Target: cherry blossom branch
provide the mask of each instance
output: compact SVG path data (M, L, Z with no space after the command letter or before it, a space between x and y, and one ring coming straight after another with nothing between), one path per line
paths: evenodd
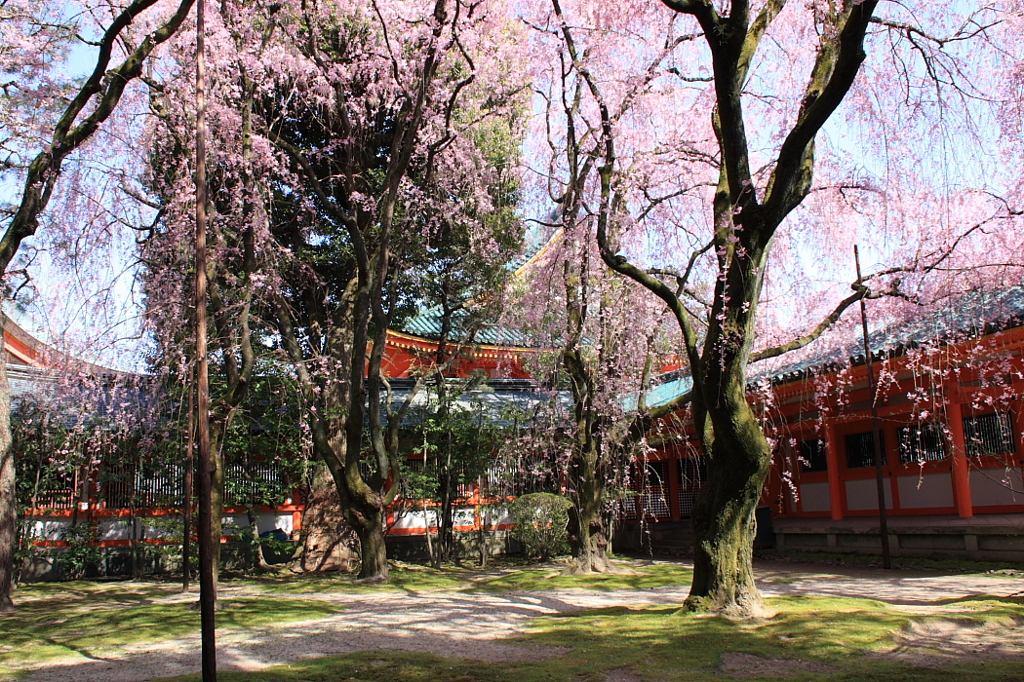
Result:
M676 295L681 295L696 263L698 259L715 245L715 241L713 240L702 247L692 252L688 261L686 269L681 275L672 269L648 269L647 273L654 276L667 276L676 279L678 285Z
M978 23L974 17L980 12L974 12L955 33L948 36L938 36L930 33L915 25L894 20L877 17L873 18L870 22L904 33L917 49L918 45L912 36L917 36L935 44L942 48L948 44L971 39L1002 23L1002 20L994 20L988 23Z
M38 218L45 211L67 156L84 144L109 117L118 104L128 83L140 76L145 62L156 48L171 37L179 28L190 10L194 0L182 0L174 14L159 28L149 33L118 67L108 70L113 49L121 33L142 13L156 4L158 0L135 0L118 14L104 33L94 70L65 109L54 130L49 148L39 153L29 165L18 209L0 240L0 270L5 271L24 239L34 235L38 227ZM94 102L94 108L79 124L75 123L84 110Z
M317 173L310 162L300 150L271 129L266 129L264 133L269 141L283 151L299 165L318 199L325 211L340 224L347 228L354 244L361 267L369 267L366 245L354 218L341 211L329 197L323 188Z
M891 275L919 272L942 271L941 265L956 253L961 243L968 237L976 232L983 232L986 225L996 220L1002 220L1012 217L1024 216L1024 210L1018 209L1012 209L1007 205L1005 215L992 216L971 226L957 237L952 244L942 250L930 255L931 263L920 265L919 258L909 265L893 267L870 274L864 277L864 281ZM980 267L998 267L1000 263L989 263L991 264L972 265L970 269L976 269ZM1011 262L1005 264L1012 266L1021 266ZM1005 204L1005 200L999 199Z
M759 351L751 354L748 362L753 363L780 356L807 346L818 338L833 325L837 322L846 309L865 298L879 298L883 294L873 293L866 287L853 285L855 292L840 302L811 332L789 342L781 345Z
M690 186L684 187L678 190L662 196L655 197L651 197L646 187L642 188L642 192L648 204L637 214L636 222L640 222L646 219L650 212L662 204L674 198L686 195L698 188L716 186L712 183L707 182L703 182Z
M275 291L272 300L278 329L281 335L282 345L296 372L305 402L314 418L310 420L311 435L314 441L317 451L326 457L334 456L327 430L326 416L321 412L314 388L315 384L307 366L307 362L297 336L294 320L289 305L279 290ZM335 458L333 463L340 465L340 461Z
M823 35L814 66L796 122L781 146L768 186L764 203L765 214L771 224L777 225L803 200L811 186L813 167L814 137L841 103L849 90L865 57L863 41L878 0L849 3L843 11L842 23L834 43Z
M784 2L770 2L765 6L752 27L748 26L749 15L747 2L732 2L730 17L721 17L710 2L679 2L672 0L663 0L664 4L675 11L695 17L702 28L712 56L717 107L715 111L715 129L722 150L723 168L721 188L727 190L729 203L735 207L756 203L750 171L748 146L742 110L741 94L749 68L749 64L770 21Z
M598 106L601 124L599 144L587 156L587 169L592 159L601 158L602 166L598 169L601 186L600 209L598 213L597 239L602 260L612 269L636 281L651 290L669 306L682 329L687 350L691 362L697 361L697 335L689 320L688 313L670 289L658 279L649 275L630 263L624 256L614 254L608 236L608 221L613 204L612 175L616 160L614 144L614 120L597 83L579 54L571 31L564 17L558 0L552 0L554 11L559 20L562 35L573 66L580 75ZM664 51L655 59L655 65L663 60L669 53ZM617 115L622 116L627 109L620 108ZM572 115L569 119L570 131L572 126ZM573 147L571 138L569 146ZM650 66L646 73L650 74Z

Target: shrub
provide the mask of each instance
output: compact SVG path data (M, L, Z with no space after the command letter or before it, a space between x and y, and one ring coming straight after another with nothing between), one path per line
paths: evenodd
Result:
M567 534L568 512L571 502L565 498L551 493L532 493L518 498L511 504L509 509L514 525L511 536L522 544L527 557L536 556L544 560L567 551L568 533Z
M67 543L65 549L58 555L57 562L63 579L78 580L84 578L89 570L96 568L103 558L103 552L99 545L96 531L94 527L88 524L80 524L67 528L62 532L61 539Z

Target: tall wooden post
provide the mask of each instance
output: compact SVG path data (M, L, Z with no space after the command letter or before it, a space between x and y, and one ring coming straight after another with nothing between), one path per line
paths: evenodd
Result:
M207 205L206 150L205 37L205 0L197 0L196 142L196 227L195 280L197 437L199 460L199 522L198 526L200 565L200 602L203 682L215 682L217 674L215 628L216 585L214 579L213 553L211 483L212 465L209 426L210 403L207 349L207 296L206 209Z
M862 321L862 330L868 380L869 395L871 400L872 429L878 500L880 533L882 546L883 568L890 569L891 565L885 494L885 485L883 469L883 454L881 448L879 422L877 407L877 399L872 362L872 353L869 344L865 302L863 296L860 300L860 306ZM862 284L862 278L859 260L859 252L856 244L854 248L858 287Z
M186 450L183 477L183 507L182 592L188 592L190 588L191 566L191 538L193 527L192 513L194 484L194 446L195 424L195 364L189 377L187 406L188 412L185 446Z

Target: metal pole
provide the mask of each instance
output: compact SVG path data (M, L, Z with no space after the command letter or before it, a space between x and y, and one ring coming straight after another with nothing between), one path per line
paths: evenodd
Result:
M212 524L211 479L212 466L209 427L209 408L210 402L208 376L206 303L207 297L206 209L207 204L206 167L206 145L205 40L205 0L197 0L196 151L196 240L195 271L197 422L197 436L199 455L199 528L201 641L202 645L202 682L217 682L215 627L216 586L214 580Z
M876 389L874 379L872 356L868 338L868 330L865 301L863 297L859 300L861 313L863 341L868 379L869 394L871 399L871 408L873 443L879 513L880 537L881 535L883 565L884 569L890 569L891 565L885 494L884 467L883 453L881 448ZM854 248L858 287L862 285L862 277L859 259L859 250L855 244Z

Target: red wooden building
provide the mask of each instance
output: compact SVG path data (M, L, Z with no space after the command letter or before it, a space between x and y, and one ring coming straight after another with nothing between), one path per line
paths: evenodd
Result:
M1024 447L1024 286L986 296L969 295L956 306L873 334L874 377L881 382L877 404L884 460L883 477L890 531L888 541L893 554L958 554L979 557L1024 559ZM852 341L846 348L757 371L751 384L770 388L751 392L777 450L758 519L775 547L814 550L878 552L880 545L869 388L863 354ZM683 415L673 415L650 440L657 448L636 479L637 495L627 501L618 547L647 543L655 549L687 551L692 540L687 522L704 474L703 460ZM115 487L95 485L97 472L80 472L64 491L49 491L44 503L28 513L39 544L62 544L61 535L73 522L92 522L106 547L161 541L161 533L136 519L176 514L180 507L179 471L152 476L139 471L133 484L151 500L145 509L126 510ZM508 377L508 393L526 389L523 355L532 352L528 341L512 330L488 329L463 349L452 373L464 377L483 372L488 378ZM392 378L406 377L436 349L437 321L427 313L388 335L385 369ZM45 347L8 320L5 329L9 367L15 379L31 383L45 376ZM283 506L261 510L257 530L299 531L305 507L298 491ZM654 406L690 388L684 369L665 374L647 399ZM389 522L395 535L421 534L425 520L398 507ZM460 530L475 530L482 521L475 512L481 490L467 490ZM242 507L229 506L225 514L240 526L249 525ZM271 466L261 476L275 477Z
M1024 430L1024 286L992 294L969 294L953 306L871 335L881 445L884 455L883 480L889 529L888 542L893 555L956 554L982 558L1024 558L1024 450L1021 445ZM864 354L853 342L845 350L809 357L782 367L757 371L752 382L771 389L751 392L775 449L775 459L762 500L761 526L771 523L776 547L792 549L877 552L881 549L870 391ZM687 542L687 522L702 474L700 452L691 436L670 419L663 423L656 460L649 465L645 488L631 517L647 519L651 545L678 549ZM684 377L673 376L655 391L651 402L666 401L690 387Z

